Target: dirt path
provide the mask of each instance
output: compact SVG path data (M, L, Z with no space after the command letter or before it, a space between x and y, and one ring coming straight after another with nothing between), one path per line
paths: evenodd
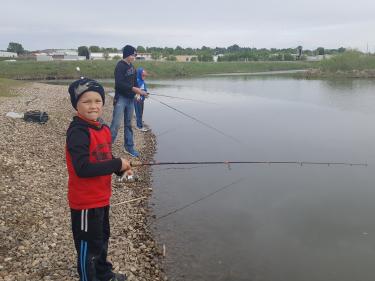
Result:
M75 255L70 225L70 214L67 202L67 175L64 150L66 130L74 113L72 109L66 87L33 83L24 88L15 89L16 97L0 98L0 197L1 201L0 230L1 235L0 248L0 280L78 280L75 265ZM116 271L126 273L130 280L166 280L160 265L160 252L146 226L147 215L149 211L147 198L134 202L111 207L111 237L109 249L109 258L112 262ZM112 204L145 196L149 197L152 191L150 184L150 172L148 167L136 170L142 181L135 183L120 184L113 181ZM50 119L46 124L41 125L8 118L4 116L8 111L23 112L28 110L40 110L48 112ZM136 131L135 142L142 155L142 160L151 160L155 150L152 132L142 133ZM112 111L112 97L106 96L104 121L110 122ZM121 149L123 139L119 138L113 148L113 154L125 156ZM118 136L122 136L122 128Z

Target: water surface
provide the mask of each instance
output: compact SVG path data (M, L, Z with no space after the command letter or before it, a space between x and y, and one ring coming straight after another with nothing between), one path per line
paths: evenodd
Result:
M375 196L373 167L270 165L231 165L230 169L225 165L195 165L191 166L154 166L153 171L154 194L152 202L156 218L166 214L236 181L241 181L189 207L156 222L153 228L159 243L166 245L166 269L171 280L198 280L333 281L373 281L375 277ZM154 96L146 101L144 119L158 136L156 161L282 161L375 162L374 142L375 80L302 80L284 77L265 77L235 76L195 79L152 81L151 93L210 101L210 104ZM161 104L157 100L164 102L207 123L240 141L235 141L203 126Z

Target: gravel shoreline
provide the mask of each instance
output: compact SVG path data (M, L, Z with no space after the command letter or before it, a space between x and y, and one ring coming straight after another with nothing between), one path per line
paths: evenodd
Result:
M0 280L78 280L75 263L76 256L70 226L70 213L67 201L67 174L65 162L65 132L75 112L71 106L66 86L58 86L35 83L31 83L21 88L14 89L14 97L0 98L0 166L1 170L0 185L1 210L0 223L1 240L0 245ZM146 226L149 213L148 199L152 192L150 167L143 167L134 169L141 181L133 183L117 183L113 176L113 194L111 200L113 206L110 213L111 231L109 250L109 258L112 262L116 272L127 273L129 280L167 280L162 268L162 252L153 239L151 232ZM142 161L151 161L155 151L155 137L151 131L144 133L135 130L135 141L137 149L141 152ZM48 112L50 120L42 125L4 117L8 111L23 112L28 110L39 110ZM122 128L113 147L113 155L127 157L122 150ZM107 95L103 118L110 123L112 111L112 98ZM146 196L146 198L123 204L115 204Z

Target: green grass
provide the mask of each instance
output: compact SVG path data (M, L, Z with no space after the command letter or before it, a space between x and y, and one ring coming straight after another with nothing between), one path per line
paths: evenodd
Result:
M375 56L364 55L358 52L354 51L349 51L326 60L320 61L320 69L325 72L331 72L331 73L340 71L345 72L357 70L375 70Z
M0 61L0 77L22 80L70 79L78 78L81 75L92 78L101 79L114 77L114 69L117 61L111 60L106 61L57 61L47 62L25 61L10 62ZM309 62L227 62L215 63L187 62L189 63L177 62L139 61L135 63L136 67L141 66L148 70L152 78L173 78L198 76L206 74L228 73L257 72L277 70L285 70L314 68L318 64ZM81 74L77 73L76 68L78 65L81 70Z
M9 79L0 78L0 97L6 97L13 96L11 92L12 90L13 89L17 87L23 86L26 83L19 81L17 81Z

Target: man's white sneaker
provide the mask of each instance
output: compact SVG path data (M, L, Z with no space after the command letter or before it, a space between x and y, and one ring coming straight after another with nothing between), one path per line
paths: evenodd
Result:
M145 127L139 128L137 126L137 129L143 132L146 132L150 130L150 129Z

